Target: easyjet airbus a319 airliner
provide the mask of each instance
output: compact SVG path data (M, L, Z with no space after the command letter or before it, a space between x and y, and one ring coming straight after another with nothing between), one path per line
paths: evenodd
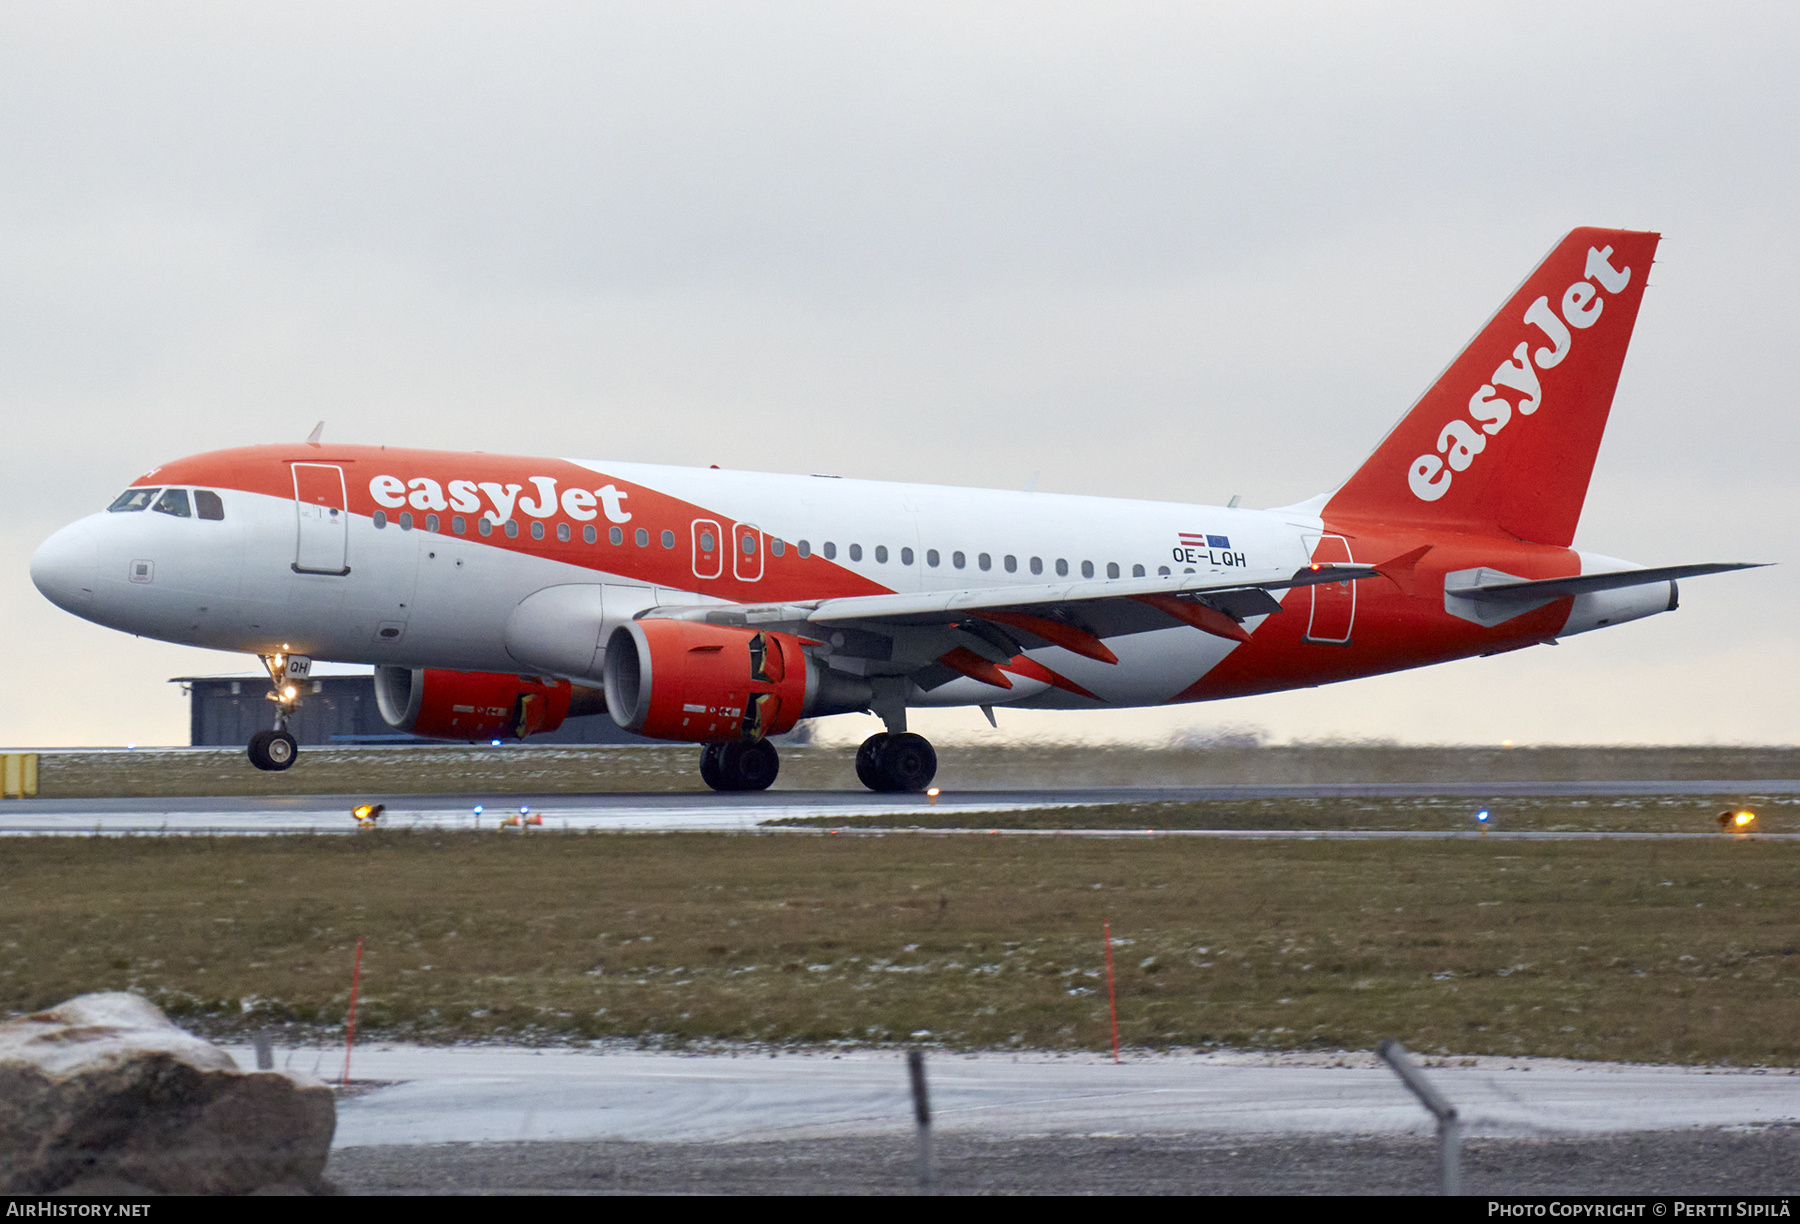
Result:
M959 706L1094 709L1211 700L1320 684L1517 649L1676 609L1678 578L1743 567L1724 563L1647 568L1570 548L1659 235L1581 228L1563 239L1342 487L1303 504L1264 510L616 463L307 442L212 452L168 463L140 477L109 508L58 531L34 555L31 577L45 596L73 614L132 634L261 656L274 684L274 722L248 748L259 768L285 770L298 754L287 725L313 659L374 664L380 712L394 727L424 736L472 741L552 730L571 714L606 712L631 733L702 745L702 776L719 791L767 788L777 774L776 736L803 718L870 710L886 725L856 752L857 776L874 791L922 791L937 769L931 744L906 728L909 707Z

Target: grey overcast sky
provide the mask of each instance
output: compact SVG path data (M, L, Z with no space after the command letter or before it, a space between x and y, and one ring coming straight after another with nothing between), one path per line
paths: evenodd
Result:
M1665 233L1576 544L1648 564L1747 559L1782 567L1687 582L1679 613L1515 654L1299 693L1143 713L1001 715L1001 735L1119 740L1246 725L1280 739L1387 737L1416 742L1795 742L1800 736L1794 540L1800 6L1789 4L906 3L901 4L10 3L0 8L0 608L0 743L185 743L185 703L167 676L243 668L250 660L133 639L71 618L36 595L26 569L35 545L159 461L198 450L302 437L320 417L336 440L659 461L1017 488L1037 469L1043 490L1268 505L1295 502L1339 483L1560 235L1582 223ZM936 716L935 734L986 732L973 711Z

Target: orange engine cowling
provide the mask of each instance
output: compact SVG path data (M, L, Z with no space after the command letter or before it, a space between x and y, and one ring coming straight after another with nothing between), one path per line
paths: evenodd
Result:
M790 730L806 711L809 666L799 638L789 634L679 620L647 619L618 626L607 643L604 677L607 704L616 722L627 731L653 738L698 742L751 741Z
M569 713L573 692L571 682L505 673L484 673L382 666L376 668L375 687L378 707L385 721L395 728L425 737L470 741L507 737L521 739L533 734L555 730Z

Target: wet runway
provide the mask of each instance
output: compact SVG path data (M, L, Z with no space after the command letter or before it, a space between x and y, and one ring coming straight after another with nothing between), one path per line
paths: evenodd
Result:
M7 800L0 804L0 836L122 834L243 835L353 832L350 808L365 802L386 803L382 828L493 829L522 808L546 828L579 831L767 831L770 819L886 817L903 827L915 813L954 816L1113 805L1273 799L1444 797L1499 801L1511 797L1749 796L1772 797L1800 795L1800 779L1498 783L1374 783L1256 786L1123 787L969 791L942 794L934 805L925 795L881 796L862 791L775 790L745 794L682 792L513 795L314 795L283 797L218 797ZM1268 839L1397 839L1481 837L1474 830L1081 830L997 830L1010 836L1188 836ZM1680 838L1717 837L1716 833L1494 831L1488 838L1530 840ZM942 833L990 835L989 830L933 830ZM1753 834L1756 838L1785 840L1800 834Z

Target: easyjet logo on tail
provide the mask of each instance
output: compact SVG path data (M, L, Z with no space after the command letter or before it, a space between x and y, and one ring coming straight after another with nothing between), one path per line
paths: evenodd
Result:
M1469 399L1469 419L1453 419L1440 431L1435 454L1422 454L1411 463L1408 480L1412 493L1423 502L1434 502L1447 494L1456 473L1467 470L1486 447L1488 437L1501 433L1516 412L1521 417L1533 415L1541 405L1542 395L1538 371L1554 368L1570 354L1573 342L1572 328L1580 332L1595 325L1606 304L1593 282L1608 295L1616 295L1628 285L1633 270L1611 266L1612 246L1599 249L1589 247L1584 278L1568 286L1562 296L1560 313L1551 307L1548 296L1539 296L1525 313L1521 322L1537 328L1550 343L1531 352L1531 340L1521 341L1511 355ZM1504 387L1518 395L1517 403L1497 389Z

